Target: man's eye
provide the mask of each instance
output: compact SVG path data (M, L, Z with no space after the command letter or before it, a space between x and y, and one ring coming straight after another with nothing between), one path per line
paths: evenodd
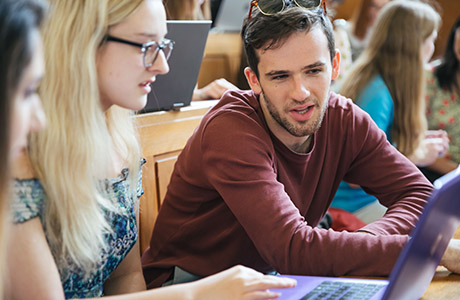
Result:
M321 72L322 70L318 68L314 69L312 69L307 72L309 74L317 74Z
M274 76L273 75L272 80L280 80L284 79L288 77L287 75L276 75L278 76Z

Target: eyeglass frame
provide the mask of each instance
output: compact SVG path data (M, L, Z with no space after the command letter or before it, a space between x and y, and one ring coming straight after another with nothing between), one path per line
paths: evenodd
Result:
M164 39L159 43L155 41L144 43L138 43L127 40L120 38L107 34L105 37L105 41L109 41L116 42L133 46L141 48L141 52L143 53L143 64L145 68L149 68L154 64L158 57L160 50L165 54L164 49L169 47L171 50L167 56L165 55L166 60L168 60L172 52L175 41L168 39ZM150 64L146 64L146 56L148 49L152 48L156 44L156 53L154 58Z
M248 15L248 21L251 20L252 12L253 8L255 7L259 8L259 11L263 14L266 15L271 15L266 13L265 13L261 10L258 5L259 0L251 0L251 3ZM298 4L296 0L293 0L294 3L299 7L307 9L314 9L323 6L323 8L325 16L327 16L326 1L324 0L320 0L320 4L316 7L308 8L302 6ZM283 11L285 8L286 7L285 0L279 0L283 2L283 6L281 10L279 12Z

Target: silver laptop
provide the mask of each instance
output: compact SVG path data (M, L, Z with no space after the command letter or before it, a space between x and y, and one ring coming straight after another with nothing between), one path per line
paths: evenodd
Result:
M243 22L244 18L248 15L250 4L250 0L222 0L216 18L214 25L213 31L232 32L240 32Z
M148 95L147 106L139 113L167 110L176 110L189 105L192 99L193 91L196 84L211 23L210 19L205 21L167 21L168 32L166 37L174 41L174 48L168 61L170 69L169 73L157 76L155 81L152 85L152 90Z
M460 167L434 182L435 188L416 226L411 234L411 238L402 251L390 275L389 280L380 280L308 276L282 276L297 279L297 287L290 289L275 290L282 293L280 300L293 299L291 300L319 299L419 299L427 288L433 277L450 240L458 227L460 219L460 171Z

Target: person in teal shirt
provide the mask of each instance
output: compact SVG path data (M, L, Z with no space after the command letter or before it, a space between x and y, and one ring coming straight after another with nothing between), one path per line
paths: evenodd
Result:
M414 163L418 166L425 166L430 164L447 151L449 141L444 131L427 131L426 119L424 113L425 109L423 97L423 72L424 64L428 62L434 52L434 44L441 17L429 5L422 3L394 1L383 8L377 20L368 45L345 80L340 93L345 96L355 99L355 103L369 114L381 130L385 132L389 142ZM340 186L330 206L351 212L366 223L376 220L385 213L386 207L382 206L373 195L367 194L364 187L360 187L350 182L343 181Z

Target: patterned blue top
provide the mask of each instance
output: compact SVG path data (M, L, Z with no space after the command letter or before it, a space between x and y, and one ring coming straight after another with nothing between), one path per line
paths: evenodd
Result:
M391 134L394 116L394 103L389 90L382 77L377 73L369 82L358 95L355 101L358 106L368 113L379 128L385 132L388 140L392 144ZM331 207L340 208L350 212L354 212L378 200L374 196L367 194L363 189L351 187L348 183L342 181L331 204Z
M129 196L128 168L122 170L121 175L115 178L105 180L105 195L116 203L120 212L106 212L105 216L109 224L113 229L113 234L105 234L105 240L109 246L107 250L101 250L101 263L85 279L82 272L75 264L66 269L58 265L58 267L66 299L73 298L82 298L99 297L103 296L103 285L110 275L117 267L129 252L136 242L138 233L135 215L135 208L138 201ZM44 225L44 208L46 197L42 186L39 180L33 179L27 180L15 180L14 185L14 191L16 195L12 205L13 219L15 223L21 223L39 216L46 235L46 229ZM140 171L137 192L138 199L143 193L141 182L142 171ZM146 162L143 159L141 166Z

